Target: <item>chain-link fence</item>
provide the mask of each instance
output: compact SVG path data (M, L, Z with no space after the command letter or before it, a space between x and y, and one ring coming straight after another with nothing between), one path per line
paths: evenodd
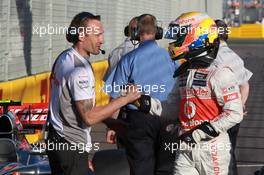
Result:
M166 27L171 20L176 18L180 13L194 10L201 11L208 11L209 15L215 18L222 18L222 1L218 0L213 2L205 0L165 0L153 0L151 1L145 0L57 0L0 0L0 81L5 81L50 70L54 60L60 52L70 46L65 39L65 31L74 15L82 11L87 11L101 15L101 19L105 30L105 43L103 46L107 54L115 47L121 43L124 38L123 33L124 28L132 17L145 13L150 13L156 16L159 21L159 25ZM98 55L100 56L93 56L92 60L106 59L107 56ZM168 41L162 40L158 42L164 46Z

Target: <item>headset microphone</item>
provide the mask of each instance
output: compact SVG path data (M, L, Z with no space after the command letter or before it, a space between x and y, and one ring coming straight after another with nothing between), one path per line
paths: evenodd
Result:
M101 54L105 54L106 53L105 50L101 49L99 49L101 53Z

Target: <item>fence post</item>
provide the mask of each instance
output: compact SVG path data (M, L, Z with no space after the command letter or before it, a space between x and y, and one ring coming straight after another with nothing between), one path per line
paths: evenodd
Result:
M7 23L6 27L7 25L6 30L6 50L4 54L5 58L4 69L5 76L4 74L4 81L8 81L9 77L8 76L8 64L10 55L9 51L10 53L9 44L9 40L8 40L10 37L10 24L11 8L11 0L7 0L8 4L7 11Z
M52 35L53 34L49 35L49 46L48 51L49 49L48 64L50 70L52 66L52 54L53 48L52 48L53 46L52 41L53 43L52 39ZM49 24L52 25L53 25L53 0L50 0L49 3L50 11L49 15L50 13L49 18Z
M65 0L65 20L64 25L67 26L68 25L67 22L67 14L69 13L67 11L68 7L67 9L68 5L68 0ZM65 49L69 48L68 47L68 43L66 40L65 45ZM66 34L67 33L63 34L66 35ZM66 32L68 32L67 30Z

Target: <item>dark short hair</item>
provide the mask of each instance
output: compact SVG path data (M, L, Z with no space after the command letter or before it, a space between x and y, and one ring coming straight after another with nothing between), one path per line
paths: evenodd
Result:
M68 28L66 35L66 37L67 41L72 43L75 44L79 41L79 34L78 32L74 33L73 33L70 31L74 28L77 29L81 27L86 27L85 25L85 21L88 20L93 19L101 21L100 20L100 16L98 15L93 15L92 13L86 12L82 12L78 14L72 19L72 20L69 27Z
M228 28L227 24L222 20L218 19L216 20L215 21L215 22L217 26L217 28L222 28L223 30L222 29L220 34L218 30L218 38L221 40L227 41L228 39Z
M157 22L156 17L150 14L143 14L138 17L138 30L140 31L138 31L140 35L145 34L154 34L154 36L157 32Z

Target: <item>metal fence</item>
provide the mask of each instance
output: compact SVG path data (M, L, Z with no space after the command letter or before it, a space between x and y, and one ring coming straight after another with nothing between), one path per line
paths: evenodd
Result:
M166 27L170 21L183 12L196 10L197 11L206 11L214 18L222 18L222 0L206 1L208 0L165 0L154 0L150 1L146 0L58 0L0 0L0 81L5 81L50 70L54 60L60 52L70 46L65 39L65 31L74 15L82 11L88 11L100 15L105 29L105 43L103 47L107 54L124 39L123 32L124 27L132 17L145 13L151 13L157 17L161 26ZM93 56L92 60L106 59L108 57L100 55L98 56ZM165 46L168 41L162 40L158 43Z

